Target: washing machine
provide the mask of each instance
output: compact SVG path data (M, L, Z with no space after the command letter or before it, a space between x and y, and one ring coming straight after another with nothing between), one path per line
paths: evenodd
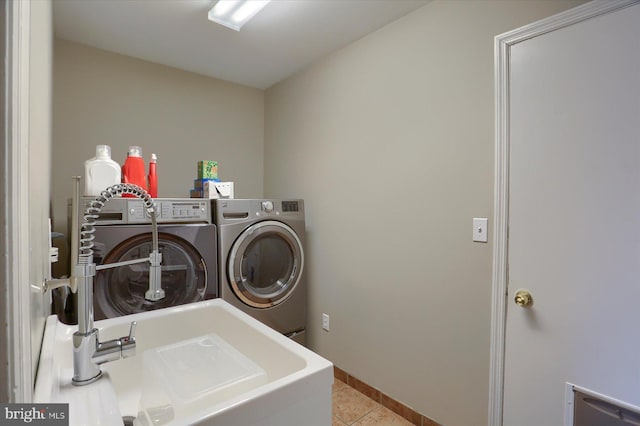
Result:
M210 200L178 199L155 199L157 209L158 237L159 249L162 254L161 273L161 285L165 292L165 297L158 301L149 301L144 297L149 281L149 263L145 262L131 265L99 270L94 278L94 318L98 320L191 303L218 297L217 238L216 226L212 222ZM97 215L94 237L94 260L97 265L106 264L148 257L152 249L151 221L142 201L134 198L112 198ZM82 198L81 207L94 198Z
M305 219L303 200L231 199L213 199L213 221L218 231L219 281L219 296L231 304L279 332L304 345L305 343L307 285L304 276L304 263Z

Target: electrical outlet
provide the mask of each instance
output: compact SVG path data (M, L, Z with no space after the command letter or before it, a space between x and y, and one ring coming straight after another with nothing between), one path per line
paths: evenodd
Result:
M322 327L325 331L329 331L330 329L330 318L328 314L323 313L322 316Z
M473 218L473 241L478 242L488 242L488 218Z

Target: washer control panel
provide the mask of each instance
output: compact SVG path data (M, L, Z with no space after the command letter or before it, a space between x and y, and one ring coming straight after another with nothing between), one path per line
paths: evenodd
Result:
M210 200L206 199L176 198L158 198L154 199L157 208L157 223L211 223L211 209ZM116 197L109 200L96 215L96 224L101 225L130 224L151 224L151 219L143 202L139 199ZM82 196L79 214L79 226L81 226L86 209L95 198Z
M210 216L209 203L204 200L200 201L191 199L180 200L172 199L155 199L157 210L156 215L158 223L175 222L210 222ZM149 223L150 216L142 201L136 200L129 200L127 208L128 223Z
M284 200L274 199L216 199L211 202L213 207L212 214L215 217L213 221L217 226L238 223L242 221L252 221L258 219L262 219L273 218L281 220L305 220L304 201L301 199L288 199Z

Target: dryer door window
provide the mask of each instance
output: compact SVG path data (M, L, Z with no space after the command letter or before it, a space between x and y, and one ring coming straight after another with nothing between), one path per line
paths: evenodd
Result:
M187 242L176 236L159 232L159 249L162 254L161 285L165 292L165 298L154 302L145 299L145 293L148 288L149 272L149 263L141 263L98 271L94 280L94 305L97 319L108 318L195 302L203 300L206 292L207 274L206 267L203 260L195 249ZM124 241L108 253L102 263L104 264L148 257L152 249L150 234L142 234Z
M263 221L255 224L246 229L238 238L231 249L228 261L229 280L234 293L247 305L258 308L267 308L278 304L286 300L291 294L300 280L304 262L304 255L301 241L294 231L288 226L280 222L274 221Z

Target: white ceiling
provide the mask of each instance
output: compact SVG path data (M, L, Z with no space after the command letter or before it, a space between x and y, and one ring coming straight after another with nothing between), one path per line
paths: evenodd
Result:
M54 34L59 38L253 87L264 89L286 78L320 58L370 33L424 5L431 0L274 0L238 32L209 21L206 14L216 0L53 0Z

